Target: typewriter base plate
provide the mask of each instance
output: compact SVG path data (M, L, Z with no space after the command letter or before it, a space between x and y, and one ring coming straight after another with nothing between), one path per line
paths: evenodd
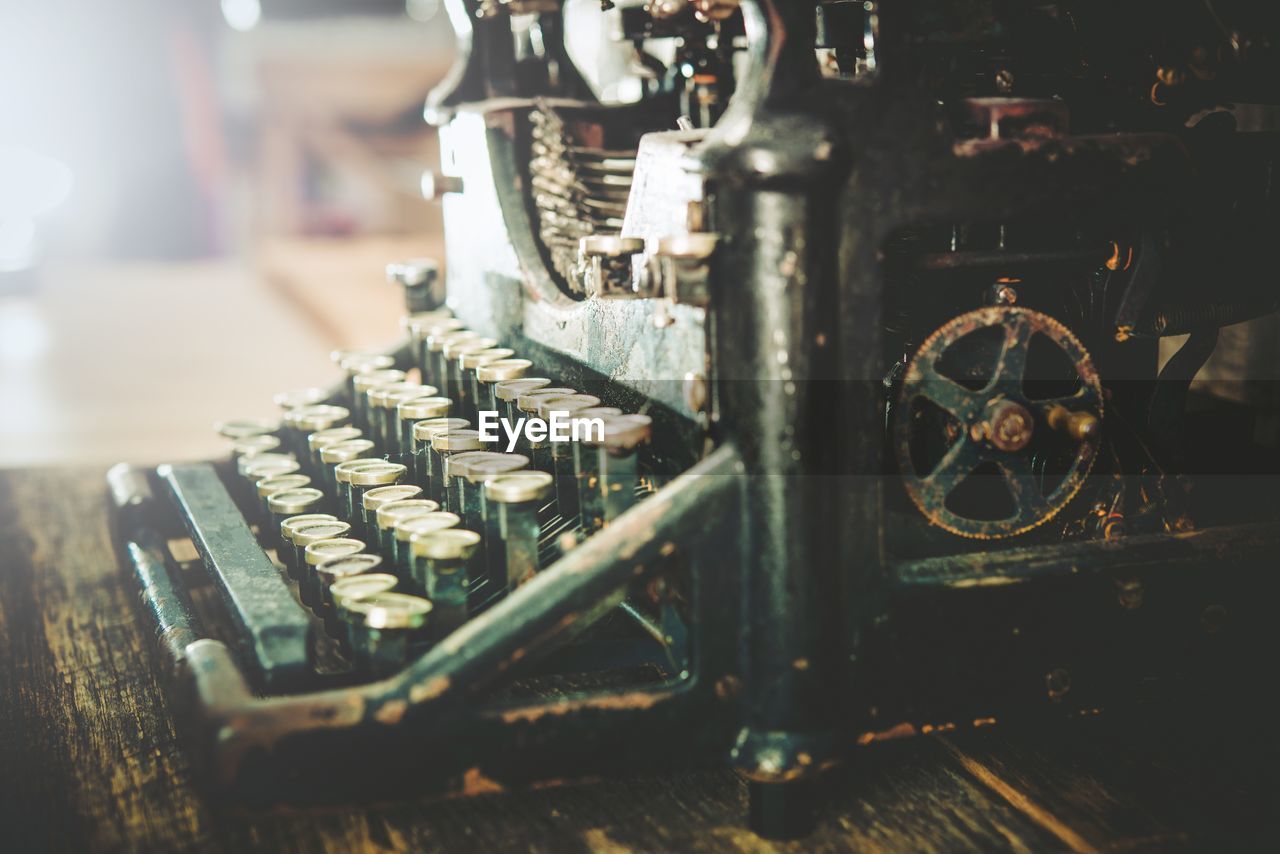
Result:
M700 771L630 777L490 798L420 801L318 810L215 812L197 793L144 623L133 616L136 587L115 565L102 494L102 473L93 469L0 473L0 636L0 716L10 725L0 760L0 819L20 849L210 846L238 851L247 847L346 848L369 844L453 849L568 846L735 850L760 844L741 824L747 785L730 771ZM1002 727L880 744L861 752L846 771L822 780L817 795L825 807L812 842L819 846L913 847L925 832L934 844L952 848L1081 848L1126 841L1151 845L1260 842L1266 829L1257 823L1280 786L1280 775L1267 760L1276 747L1267 727L1241 719L1264 706L1214 697L1219 712L1139 708L1130 719L1111 713L1028 732Z

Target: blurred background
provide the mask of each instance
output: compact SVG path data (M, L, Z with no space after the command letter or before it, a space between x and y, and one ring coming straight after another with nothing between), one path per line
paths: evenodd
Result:
M422 120L423 100L453 62L453 34L439 0L118 0L108 3L43 0L0 7L0 466L158 461L210 456L224 449L210 426L220 418L273 415L272 393L337 379L327 355L334 347L388 344L397 335L402 299L383 279L386 262L407 256L442 256L438 210L420 197L421 172L438 164L435 134Z

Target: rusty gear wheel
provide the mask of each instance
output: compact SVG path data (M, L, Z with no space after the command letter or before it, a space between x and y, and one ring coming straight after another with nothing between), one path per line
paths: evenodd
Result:
M1049 520L1067 504L1083 484L1097 454L1100 439L1103 398L1098 375L1084 346L1066 327L1049 316L1024 308L997 305L966 313L945 324L926 339L904 373L894 415L893 436L899 468L908 497L931 522L960 536L987 539L1019 535ZM1035 381L1027 376L1028 352L1035 336L1045 337L1074 368L1074 391L1040 396L1030 393ZM979 469L993 472L989 479L1008 493L1004 508L991 517L947 501ZM960 380L938 369L954 346L976 334L994 342L994 362ZM1033 457L1049 442L1062 465L1052 480L1033 467ZM921 402L940 410L941 425L935 420L924 426L938 427L931 437L921 437ZM940 458L920 471L919 444L930 439L940 447Z

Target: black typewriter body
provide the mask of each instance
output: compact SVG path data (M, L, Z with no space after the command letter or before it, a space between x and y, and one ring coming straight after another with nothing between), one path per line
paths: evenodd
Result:
M542 502L535 573L505 586L491 574L450 631L415 635L390 671L364 669L282 567L274 525L234 463L115 469L110 477L124 558L137 578L213 792L251 804L329 802L421 791L466 795L671 766L730 763L751 781L752 827L769 836L802 834L820 774L884 740L1016 720L1091 715L1139 701L1172 702L1248 679L1275 641L1269 616L1280 536L1280 398L1275 381L1277 286L1280 19L1247 3L808 2L785 0L618 3L615 43L634 47L640 97L604 104L569 56L559 2L451 0L462 58L426 109L440 134L448 274L405 276L409 338L381 354L442 396L450 381L431 340L461 328L533 365L525 372L647 420L645 440L624 450L570 449L546 470L579 495L608 489L616 459L635 462L620 499L592 517L581 498ZM285 411L283 427L243 428L236 436L270 435L323 493L316 506L343 520L342 501L308 453L306 423ZM393 439L359 412L350 380L305 403L336 406L373 443L365 457L397 459ZM1202 381L1224 328L1250 321L1241 367ZM201 559L175 558L170 541L190 537ZM483 388L462 364L457 381Z

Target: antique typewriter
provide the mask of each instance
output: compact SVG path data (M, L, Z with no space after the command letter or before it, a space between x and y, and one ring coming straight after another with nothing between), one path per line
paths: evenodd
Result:
M328 802L419 793L470 794L675 766L729 763L749 780L752 827L771 837L805 832L819 775L885 740L1024 719L1093 715L1130 703L1171 701L1256 679L1258 651L1270 648L1280 539L1280 411L1275 242L1280 233L1280 16L1264 3L773 0L446 0L461 59L424 110L441 135L441 168L422 183L444 206L448 274L427 260L392 263L387 275L407 298L402 339L391 347L334 354L342 383L280 394L280 422L225 421L226 459L110 473L122 554L140 589L211 792L249 804ZM531 432L486 442L484 419L553 418L557 412L591 428L565 442Z

